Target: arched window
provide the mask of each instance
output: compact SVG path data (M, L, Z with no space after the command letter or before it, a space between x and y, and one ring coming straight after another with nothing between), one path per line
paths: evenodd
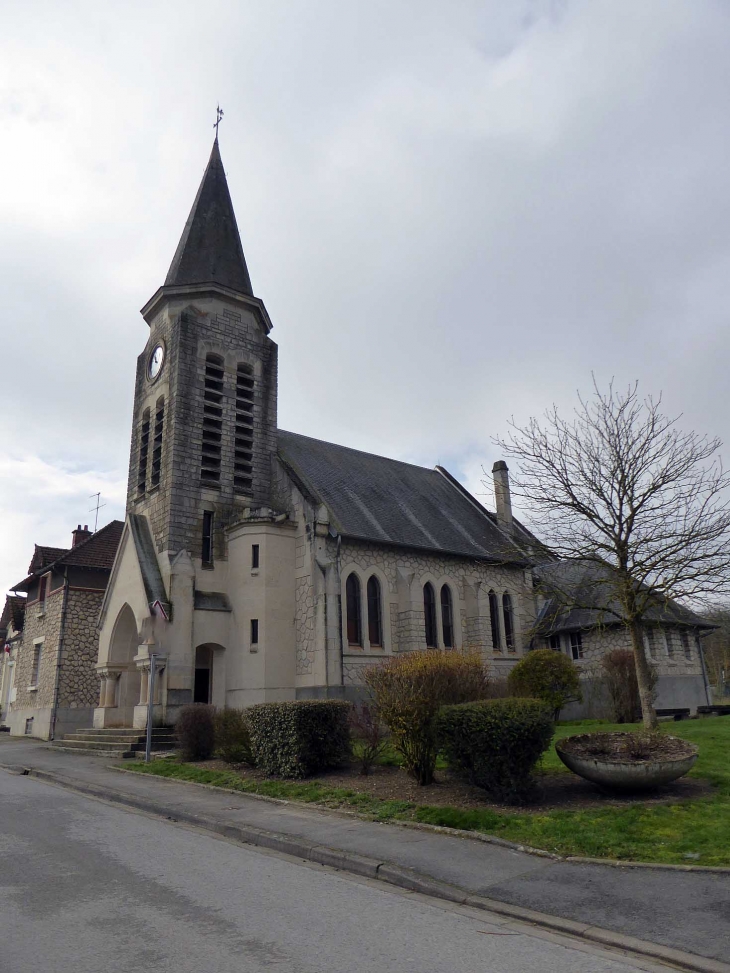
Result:
M368 633L369 645L379 647L383 645L382 621L381 596L381 587L378 579L374 574L368 579L367 586Z
M508 651L515 651L512 601L510 594L505 592L502 599L503 609L505 640Z
M147 484L147 471L149 447L150 429L150 410L147 409L143 411L140 435L138 463L138 480L137 485L138 495L141 496L146 492Z
M361 598L361 589L359 577L353 572L347 577L346 585L347 640L350 645L362 646Z
M430 648L438 648L438 643L436 612L436 602L434 589L431 583L427 582L424 586L424 606L425 628L426 645Z
M488 596L489 602L492 644L494 650L501 651L501 645L499 621L498 602L496 593L491 589Z
M440 594L441 606L443 645L448 648L453 648L454 644L453 610L451 590L447 584L443 584Z
M234 488L236 492L250 495L252 491L253 429L254 383L253 368L249 364L239 363L237 367L236 388L235 450L234 463Z
M680 629L680 637L683 650L684 654L686 660L691 661L692 655L690 643L687 631L686 629Z
M202 435L201 482L217 485L220 481L222 432L223 416L224 363L222 357L211 353L206 356L205 368L203 426Z
M165 408L164 397L160 397L156 404L152 459L151 488L158 487L160 483L163 440L164 416Z

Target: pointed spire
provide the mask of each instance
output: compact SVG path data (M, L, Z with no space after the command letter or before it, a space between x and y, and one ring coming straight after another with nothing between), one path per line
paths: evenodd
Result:
M216 137L208 164L165 281L165 285L185 285L215 283L252 297L252 289Z

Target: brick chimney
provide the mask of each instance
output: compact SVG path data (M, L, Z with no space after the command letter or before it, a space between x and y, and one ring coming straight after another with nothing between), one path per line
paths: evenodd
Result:
M80 523L72 533L72 548L74 548L92 536L93 532L88 529L88 525L84 525L83 530Z
M500 526L509 531L512 531L513 521L508 466L503 460L493 463L493 476L497 519Z

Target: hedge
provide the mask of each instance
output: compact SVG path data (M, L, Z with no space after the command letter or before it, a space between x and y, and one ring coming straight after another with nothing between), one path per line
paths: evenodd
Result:
M442 751L451 769L475 785L485 789L498 799L510 803L523 803L530 799L534 786L532 772L537 761L550 744L554 729L552 714L549 704L535 699L508 698L488 700L445 707L440 711L437 722L437 732Z
M225 708L216 712L214 717L215 737L215 754L228 763L253 763L250 729L245 711L231 708Z
M508 677L508 684L511 694L516 697L541 699L549 704L557 721L561 709L569 702L582 702L582 694L578 669L568 657L559 651L548 649L531 650L514 666Z
M246 716L250 730L252 755L256 767L268 775L295 778L302 778L345 763L350 754L349 703L341 700L304 700L300 701L261 703L247 709Z
M214 709L211 705L197 704L185 705L181 710L175 725L175 732L183 759L189 761L199 761L209 759L213 754L215 742L214 729Z

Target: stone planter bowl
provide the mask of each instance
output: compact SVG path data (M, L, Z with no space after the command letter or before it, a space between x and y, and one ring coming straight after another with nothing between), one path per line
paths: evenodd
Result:
M583 778L610 790L636 791L651 789L675 780L687 774L697 760L698 752L696 746L676 738L668 738L686 745L686 755L644 760L617 759L610 756L590 756L571 753L566 746L573 740L578 740L582 737L570 737L556 743L556 751L562 762L572 771Z

